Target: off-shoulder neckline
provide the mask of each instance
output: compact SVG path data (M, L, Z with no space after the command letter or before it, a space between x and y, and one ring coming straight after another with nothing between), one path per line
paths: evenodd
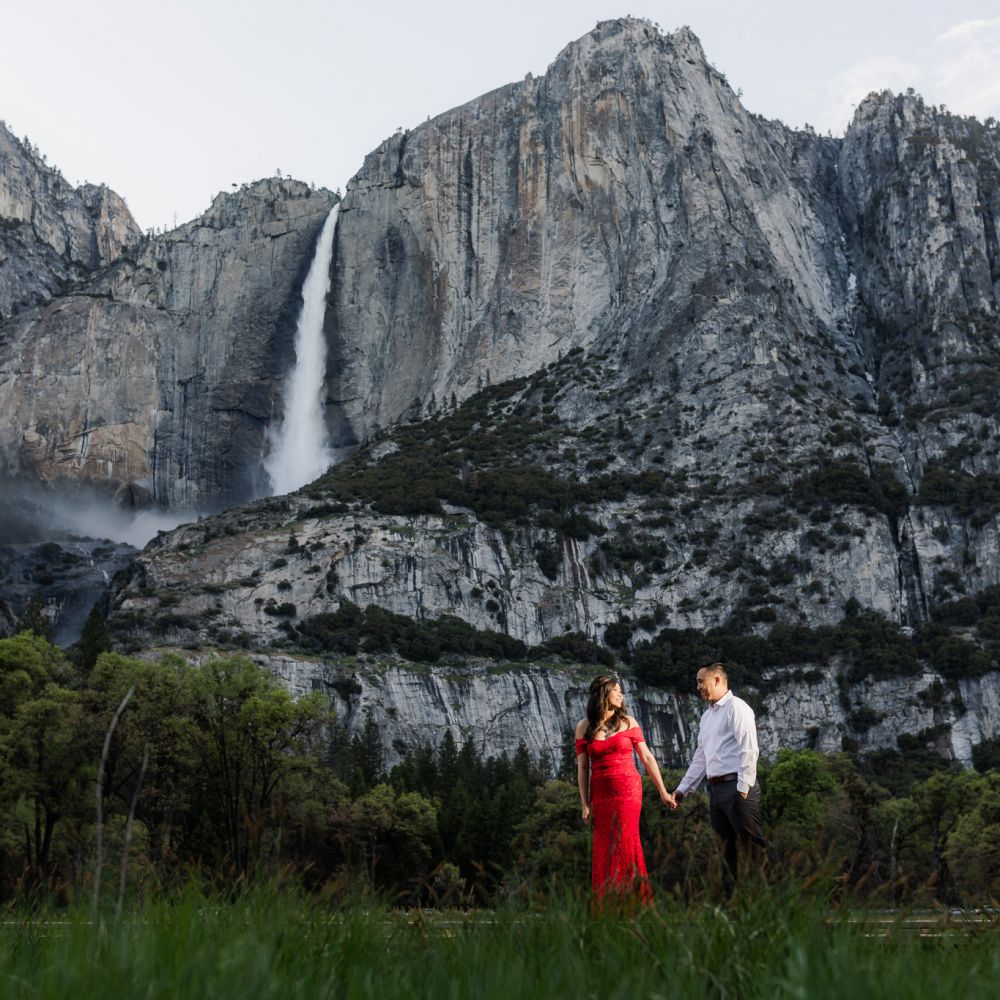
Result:
M627 727L625 730L620 730L613 734L602 739L597 739L585 740L585 742L605 742L618 736L623 735L635 729L639 729L641 728L637 723L636 725Z

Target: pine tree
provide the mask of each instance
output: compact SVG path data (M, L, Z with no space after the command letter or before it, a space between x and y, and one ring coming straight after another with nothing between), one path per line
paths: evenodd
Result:
M437 792L443 798L447 797L456 784L457 778L458 749L453 735L450 729L446 729L437 751L437 779L438 783Z
M45 612L43 601L40 595L36 594L27 605L17 623L16 632L31 631L42 638L47 638L51 622Z
M78 644L79 664L84 671L89 672L94 666L100 654L112 648L112 635L105 618L99 607L95 605L85 623Z
M378 727L370 709L365 712L365 721L360 734L354 736L351 742L351 754L354 767L354 778L352 785L360 783L363 787L359 789L352 787L352 791L357 795L379 783L384 774L382 744Z

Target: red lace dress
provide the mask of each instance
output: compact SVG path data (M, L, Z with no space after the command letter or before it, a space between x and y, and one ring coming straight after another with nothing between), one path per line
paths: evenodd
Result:
M590 764L590 795L593 829L592 886L599 898L611 892L617 895L635 893L644 901L650 901L651 895L639 833L639 821L642 802L641 779L633 759L633 747L645 741L641 729L635 726L602 740L576 739L576 753L588 753Z

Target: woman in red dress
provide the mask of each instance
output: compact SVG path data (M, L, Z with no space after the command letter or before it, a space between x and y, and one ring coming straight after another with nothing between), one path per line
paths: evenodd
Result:
M651 896L639 833L639 820L642 803L641 779L633 759L633 749L638 753L664 804L673 805L673 798L665 787L656 762L635 719L626 713L621 686L615 677L601 675L591 681L586 718L576 726L577 769L583 821L593 821L592 886L599 899L609 895L637 895L645 903Z

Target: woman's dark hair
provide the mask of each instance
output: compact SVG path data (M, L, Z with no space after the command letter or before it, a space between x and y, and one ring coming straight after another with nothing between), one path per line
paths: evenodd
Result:
M586 712L588 723L584 739L593 740L604 719L605 713L611 710L611 715L607 722L607 730L613 734L627 718L627 713L624 703L616 709L610 709L608 701L611 691L620 682L614 676L606 675L599 675L590 684L589 695Z

